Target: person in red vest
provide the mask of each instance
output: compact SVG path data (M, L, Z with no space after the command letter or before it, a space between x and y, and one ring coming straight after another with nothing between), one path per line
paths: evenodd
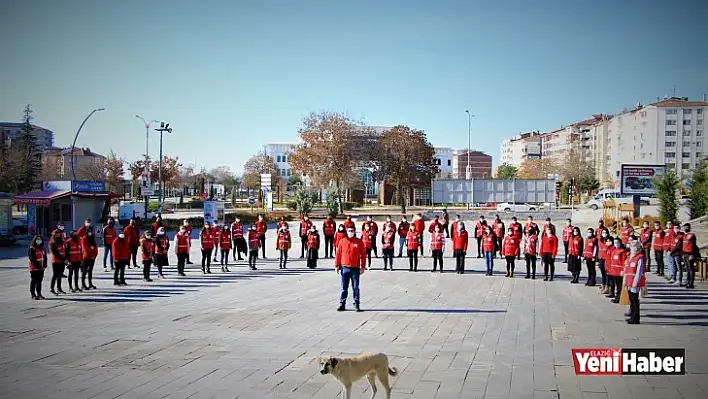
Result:
M261 242L259 235L258 236L257 224L253 224L248 232L249 257L249 268L252 270L257 270L256 265L256 261L258 257L258 252Z
M371 226L365 222L362 227L362 231L360 239L361 239L364 245L367 258L367 268L371 269L371 260L372 246L372 242L375 238L372 235L371 230Z
M428 229L428 233L432 234L436 231L435 230L438 225L442 226L442 225L439 220L439 216L435 215L433 220L429 226Z
M279 252L279 269L286 269L288 258L288 252L291 247L292 243L291 234L290 234L288 225L284 225L280 227L277 233L276 244L276 248Z
M575 284L579 283L579 278L582 268L582 258L584 246L584 242L579 227L575 226L573 230L573 233L568 244L568 264L567 269L572 275L571 284Z
M684 260L684 264L686 268L686 289L693 289L694 287L696 269L698 268L697 262L700 257L700 252L698 247L695 233L692 232L690 223L684 223L684 235L682 239L682 253Z
M651 273L651 252L652 244L653 230L649 226L649 222L645 220L640 231L639 240L643 247L643 253L645 257L646 263L646 273Z
M525 237L524 251L524 255L526 263L526 270L527 272L525 278L528 279L535 279L537 259L538 236L536 234ZM512 236L516 236L511 229L509 231Z
M424 242L425 222L421 213L418 213L415 217L413 223L415 225L418 239L418 247L420 252L420 256L423 257L424 255L424 247L423 249Z
M354 228L355 230L355 224L352 220L350 215L348 215L347 214L346 219L343 223L345 230L349 230L350 228Z
M301 241L301 254L300 259L304 259L307 251L308 245L308 234L313 224L309 219L308 215L303 215L300 222L299 227L299 234Z
M28 250L28 266L31 280L30 287L31 298L34 300L42 300L46 298L42 296L42 283L45 269L47 268L47 254L44 246L42 236L36 235L32 240Z
M518 221L515 215L512 218L512 222L508 227L508 229L512 230L514 235L520 239L522 238L523 234L523 229L522 225ZM520 257L516 258L520 260Z
M482 237L482 248L484 255L486 267L486 276L493 276L494 260L494 254L497 250L496 246L498 241L491 227L485 224L484 226L484 234Z
M451 229L450 234L451 238L454 239L455 237L455 235L458 230L458 224L461 223L461 217L459 214L455 216L455 221L452 222L450 228Z
M381 241L382 247L382 251L384 263L384 270L388 270L388 266L390 265L390 270L393 270L393 265L394 249L396 233L395 232L396 228L395 224L391 223L385 223L384 226L384 230Z
M54 237L55 234L59 234L62 238L62 240L66 241L66 239L65 226L63 222L59 222L54 230L50 233L50 237Z
M363 242L356 237L355 226L349 226L346 231L347 236L339 241L336 252L335 263L335 270L341 277L341 282L340 304L336 311L344 311L350 283L353 291L353 300L356 311L360 313L360 293L359 286L360 276L363 275L366 269L366 254Z
M666 228L663 243L663 248L665 260L665 263L668 268L668 276L665 277L670 280L674 273L675 264L673 255L671 257L671 251L675 234L672 221L666 221Z
M484 216L480 216L480 220L476 223L474 231L474 235L477 241L477 249L478 253L477 258L482 258L483 251L482 244L483 238L486 231L487 223ZM489 267L487 270L487 275L489 275Z
M335 234L334 241L334 251L336 254L336 249L338 245L339 241L347 236L346 229L344 225L345 224L340 224Z
M89 231L93 232L93 228L91 219L87 218L84 222L84 225L79 228L78 233L80 238L82 239L86 236Z
M443 255L445 248L446 241L445 239L445 235L443 231L443 226L441 223L437 223L434 227L431 238L429 246L429 251L433 259L433 267L432 272L435 272L437 269L437 264L440 263L440 273L443 273Z
M640 324L640 309L639 298L641 289L646 286L646 278L645 273L647 260L643 252L643 246L640 241L635 241L630 244L630 252L629 257L623 269L624 279L624 286L627 290L629 294L630 305L629 317L626 321L629 324Z
M397 225L393 222L391 216L389 215L390 216L386 216L386 221L383 225L383 228L382 226L384 232L387 231L387 226L389 226L393 229L390 229L395 233L397 229Z
M407 255L409 259L409 271L417 271L418 259L418 252L420 244L419 235L420 234L417 230L415 222L410 227L406 237L407 247Z
M153 237L156 237L159 229L164 227L164 226L161 215L157 214L155 221L151 225L151 232Z
M373 254L378 259L377 240L379 229L378 224L374 221L373 220L371 216L367 216L367 221L364 223L369 225L370 227L370 231L372 238L371 245Z
M69 287L72 293L83 291L79 287L78 280L79 282L79 274L81 269L82 259L82 251L81 242L76 231L72 231L67 241L66 241L69 253L68 274L68 281Z
M214 240L213 247L213 262L215 263L220 261L217 258L219 251L220 244L221 238L221 233L222 229L219 224L218 220L214 219L211 227L212 235Z
M141 252L141 256L143 267L143 278L145 282L152 282L150 274L154 256L154 242L151 231L149 230L144 232L144 233L140 240Z
M109 218L106 225L104 226L102 231L103 235L104 247L104 253L103 262L104 272L108 272L107 265L107 259L110 259L111 270L114 270L114 257L111 252L112 250L112 245L117 236L117 232L115 226L115 222L113 218Z
M585 286L596 286L596 263L598 259L599 247L597 238L592 228L588 228L586 232L586 237L583 250L583 257L585 260L588 271L588 277Z
M683 254L682 250L683 246L683 241L685 234L680 230L680 226L678 222L673 225L673 231L674 235L673 241L671 247L670 253L674 260L674 265L673 272L669 283L675 283L677 274L678 272L678 282L680 286L684 286L683 283Z
M509 231L502 241L501 257L502 256L506 259L506 273L505 277L513 278L514 274L515 266L515 261L519 254L520 250L521 243L519 239L515 237L511 231Z
M322 229L324 237L325 245L325 251L324 258L333 258L334 254L334 238L337 228L336 224L333 219L329 214L323 223Z
M628 218L623 218L622 223L622 227L620 233L620 238L622 243L627 249L627 251L629 251L629 247L628 246L630 238L633 234L634 230L632 226L631 226Z
M545 235L541 237L540 253L544 269L544 281L553 281L555 272L555 259L557 255L558 245L558 237L550 230L548 230ZM534 233L538 234L538 230Z
M598 250L598 260L597 264L599 269L601 273L601 281L600 294L608 294L608 285L607 267L609 260L609 252L613 245L607 243L607 239L609 235L608 231L603 231L599 237L597 242ZM598 235L596 231L595 231L596 238Z
M407 241L407 235L410 230L410 225L405 215L403 215L400 223L399 224L397 229L399 237L399 253L398 258L402 257L403 249L405 245L406 247Z
M81 239L82 256L81 275L83 290L96 289L96 287L92 282L93 270L98 253L98 245L93 231L89 229ZM85 282L88 276L88 284Z
M657 267L656 270L656 274L659 276L664 276L664 249L663 245L665 233L659 221L654 222L654 230L652 236L652 246Z
M609 288L607 297L612 299L612 303L619 303L620 292L622 285L622 274L624 269L624 265L627 258L627 252L623 246L621 241L618 237L616 240L611 236L609 236L607 242L612 245L608 252L609 265L607 269Z
M112 244L112 253L114 260L115 267L114 272L114 286L126 286L127 284L125 280L125 270L130 261L130 250L128 242L123 231L118 234L118 238L114 240Z
M258 237L259 241L259 245L262 249L262 256L264 260L267 260L266 255L266 240L267 224L262 214L258 216L258 220L256 223L256 233ZM254 266L255 268L255 263Z
M185 265L188 253L189 253L189 241L190 239L186 232L185 226L180 226L179 231L175 234L174 241L175 247L175 251L177 258L177 271L179 276L185 276ZM207 269L207 274L211 271ZM219 244L221 240L221 236L220 235ZM226 233L228 237L228 232L226 232ZM222 260L223 263L223 257Z
M137 252L139 247L139 241L140 235L139 230L135 223L135 219L130 219L129 224L123 230L127 240L129 244L133 266L137 268L137 264L136 260L137 256ZM128 264L128 268L131 268L130 264Z
M200 240L201 248L201 252L202 256L201 263L203 274L207 274L207 270L210 270L211 260L211 256L215 246L215 241L213 232L209 223L205 221L204 227L201 231L199 236Z
M564 259L563 263L568 263L568 244L571 238L572 238L572 234L574 227L570 218L566 220L566 225L562 231L562 239L564 250Z
M230 228L232 240L232 248L233 252L232 256L234 261L243 260L241 253L245 255L247 254L248 250L246 241L244 237L243 225L240 220L240 219L237 215L233 223L232 221Z
M68 261L68 249L62 234L57 232L52 235L51 241L49 246L52 257L52 263L53 275L52 275L50 292L56 295L60 294L65 294L61 287L61 282L63 277L66 264ZM56 283L57 290L55 291L55 285Z
M186 233L189 238L188 243L188 249L186 261L186 264L193 264L193 262L191 262L191 246L192 228L189 223L188 219L184 219L183 222L183 227L185 227Z
M320 237L319 233L314 225L312 225L308 234L307 239L307 245L308 249L307 258L307 267L313 269L317 267L317 263L319 256L320 241Z
M464 274L465 270L465 260L469 242L469 235L463 222L459 220L453 224L455 230L453 230L454 233L452 241L453 245L453 255L456 260L456 274Z
M170 247L170 243L168 238L164 227L158 227L157 234L155 240L154 252L155 254L155 262L154 262L158 269L158 276L161 278L165 278L163 272L163 267L167 266L169 265L168 252Z
M496 215L493 223L492 221L492 229L494 233L497 238L497 245L500 252L500 256L504 256L502 253L501 255L503 240L505 237L506 229L505 231L505 226L499 215ZM496 257L496 252L495 255Z
M219 247L221 255L220 258L220 263L222 272L229 272L228 265L229 253L231 249L231 232L228 224L224 224L220 238L220 247Z

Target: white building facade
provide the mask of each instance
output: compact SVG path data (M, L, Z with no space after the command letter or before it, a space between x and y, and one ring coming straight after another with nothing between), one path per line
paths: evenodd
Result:
M437 165L440 170L438 177L443 178L451 178L453 171L453 159L454 151L452 148L440 147L435 147L435 160Z
M32 134L35 138L40 151L44 151L47 149L54 147L54 133L50 130L32 124L33 128ZM6 139L11 143L19 138L21 134L21 130L24 124L22 123L4 122L0 122L0 131L4 132L5 141Z
M509 164L518 167L525 161L531 159L537 159L541 157L541 149L540 134L537 132L528 132L503 141L501 147L501 163Z

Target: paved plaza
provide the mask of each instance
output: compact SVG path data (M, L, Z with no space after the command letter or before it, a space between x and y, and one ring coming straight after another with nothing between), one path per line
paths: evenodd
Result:
M341 388L330 376L320 376L316 358L321 355L357 354L366 351L384 351L400 374L393 378L393 398L526 398L530 399L671 398L708 398L708 293L702 285L693 292L670 285L652 275L649 280L650 296L643 300L642 325L628 326L624 321L625 306L611 304L597 289L570 284L563 263L558 263L558 281L525 280L519 264L515 279L504 279L501 260L497 260L495 277L484 277L482 259L468 258L466 275L430 273L432 258L422 258L418 273L407 272L407 258L396 258L396 271L381 271L382 259L373 259L375 269L362 276L362 312L336 312L340 284L329 259L321 260L319 269L308 270L302 260L292 259L287 270L278 270L272 230L268 238L268 261L259 260L259 271L248 271L243 262L231 267L231 273L221 273L219 266L212 267L213 275L203 275L195 262L200 259L195 248L186 277L177 277L174 266L168 267L167 278L144 283L139 270L128 269L128 287L112 287L112 273L105 273L97 261L95 284L100 290L54 297L49 291L50 267L43 284L46 301L29 300L29 275L23 249L0 249L0 398L21 398L336 398ZM686 377L575 377L570 352L573 347L686 347ZM363 379L355 384L352 398L370 398L369 386ZM448 247L445 269L455 269ZM299 241L290 252L291 258L299 258ZM377 398L386 397L380 388Z

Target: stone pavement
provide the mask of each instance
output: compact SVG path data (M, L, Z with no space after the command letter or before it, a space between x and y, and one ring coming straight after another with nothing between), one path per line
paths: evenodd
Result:
M56 296L49 294L50 270L44 280L45 301L29 300L29 277L21 250L0 250L0 398L336 398L341 387L329 376L320 376L316 359L320 355L357 354L364 351L384 351L401 374L393 379L393 398L589 398L708 398L708 327L708 291L689 292L650 277L650 297L643 301L643 325L629 326L624 323L625 307L611 304L593 288L569 284L562 263L558 268L563 277L551 283L520 278L504 279L499 260L495 277L483 276L481 259L467 258L474 271L465 275L429 273L431 258L423 258L418 272L370 270L362 278L362 313L335 311L340 286L330 260L321 260L319 270L308 270L300 259L294 259L287 270L278 270L276 260L260 261L258 271L248 271L242 262L230 272L204 275L193 265L181 279L170 266L167 279L144 283L138 270L129 270L128 287L113 287L110 273L104 273L99 264L96 270L98 291ZM575 347L687 347L686 377L575 377L569 350ZM366 381L355 383L353 399L371 396ZM268 257L276 257L272 236L268 238ZM405 268L407 259L396 259L398 269ZM299 257L299 242L290 254ZM452 269L453 259L447 257L447 269Z

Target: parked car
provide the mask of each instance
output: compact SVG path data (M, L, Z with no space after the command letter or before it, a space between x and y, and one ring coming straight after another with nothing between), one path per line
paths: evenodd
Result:
M23 218L13 218L13 235L24 235L28 234L28 227L27 220Z
M505 202L497 205L496 210L498 212L523 212L534 211L540 208L535 205L521 203L517 204L507 203L509 202Z
M688 205L691 199L690 196L684 195L682 195L679 200L679 204L682 205Z
M599 192L590 200L584 205L594 210L601 208L606 200L613 199L616 203L621 204L628 204L632 202L632 196L623 196L618 190L610 189L604 189ZM650 205L650 197L640 197L640 205Z

